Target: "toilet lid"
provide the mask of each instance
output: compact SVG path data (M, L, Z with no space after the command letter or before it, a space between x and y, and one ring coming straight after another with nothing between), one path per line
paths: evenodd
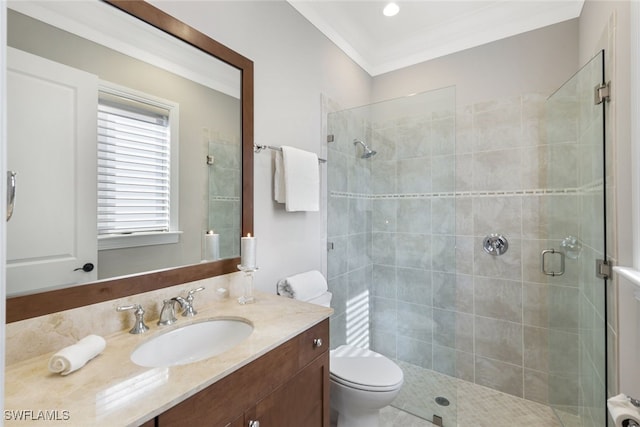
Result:
M330 352L330 375L333 380L347 386L363 390L378 391L396 390L403 383L403 372L394 362L382 355L373 351L359 348L348 345L343 345Z

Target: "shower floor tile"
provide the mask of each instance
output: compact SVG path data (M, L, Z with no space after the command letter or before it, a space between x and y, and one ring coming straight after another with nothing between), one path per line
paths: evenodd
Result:
M398 398L391 404L396 408L427 420L431 420L434 414L441 416L445 427L510 427L515 426L558 427L571 427L579 425L577 416L566 413L562 413L562 424L550 407L465 381L444 375L409 364L398 362L405 374L405 383ZM395 427L400 424L393 424L400 416L394 417L382 418L381 427ZM435 398L439 396L445 397L451 403L447 406L441 406L435 403ZM414 426L408 423L399 425Z

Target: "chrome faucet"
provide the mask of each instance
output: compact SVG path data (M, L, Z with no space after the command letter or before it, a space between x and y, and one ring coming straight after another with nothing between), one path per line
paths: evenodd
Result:
M134 334L140 334L145 332L150 329L144 324L144 315L145 311L140 304L133 304L131 305L123 306L119 306L115 309L120 312L130 310L134 310L135 318L135 323L129 333Z
M163 307L161 311L159 320L158 320L157 324L162 326L174 324L177 320L175 313L175 302L177 301L176 297L171 299L163 301Z
M158 325L170 325L176 322L177 320L175 313L175 303L178 302L183 310L182 316L187 317L195 316L197 313L193 305L194 297L194 293L204 290L204 286L194 289L189 291L186 298L183 298L179 296L163 301L163 305L158 322Z

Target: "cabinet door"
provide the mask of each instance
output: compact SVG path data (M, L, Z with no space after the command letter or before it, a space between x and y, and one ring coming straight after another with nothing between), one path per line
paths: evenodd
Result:
M226 427L245 427L244 421L244 417L242 416L232 422L227 425Z
M281 386L272 393L260 401L246 413L245 426L249 426L252 421L258 421L260 427L329 427L329 355L326 351L324 354L297 374L289 381Z
M299 348L298 359L299 367L302 368L326 351L328 351L329 341L329 319L327 319L310 328L298 336Z

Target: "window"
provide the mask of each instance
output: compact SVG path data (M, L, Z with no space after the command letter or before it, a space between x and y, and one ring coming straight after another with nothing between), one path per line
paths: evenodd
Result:
M177 212L172 203L177 185L174 168L176 151L177 105L156 99L147 95L112 86L102 85L99 94L98 119L98 203L97 210L99 249L107 249L177 242Z

